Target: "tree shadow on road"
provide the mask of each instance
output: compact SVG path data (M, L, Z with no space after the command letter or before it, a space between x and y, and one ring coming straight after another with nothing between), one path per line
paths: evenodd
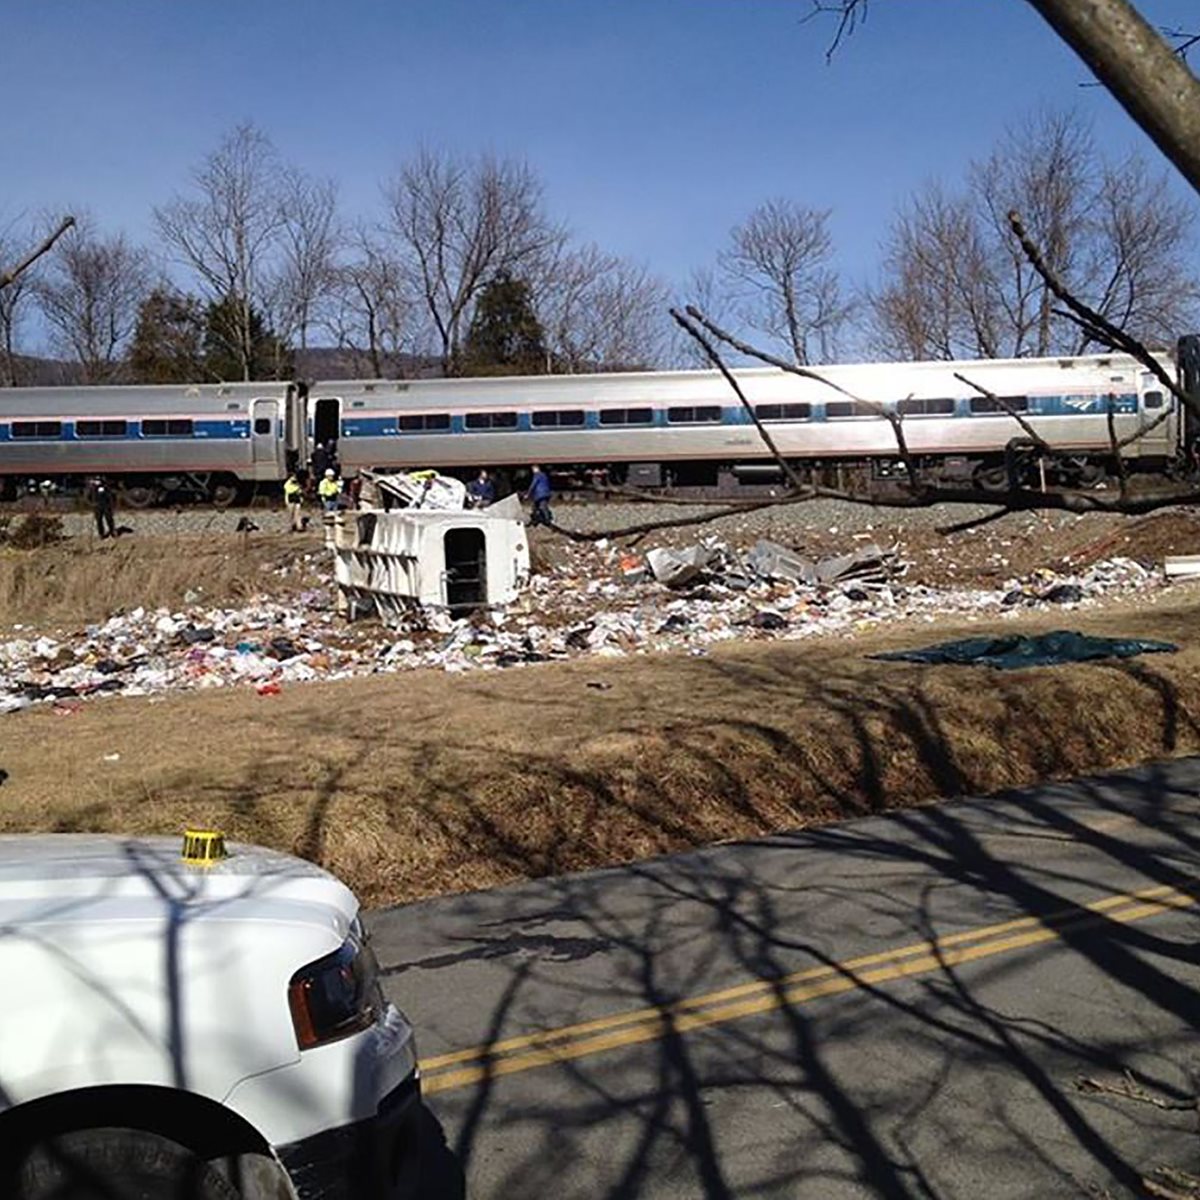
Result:
M419 947L384 960L395 992L437 991L437 972L470 963L486 1017L452 1046L476 1046L476 1077L430 1096L476 1196L680 1196L930 1197L1046 1194L1143 1195L1143 1179L1156 1164L1193 1154L1199 1058L1193 1044L1200 1004L1197 940L1179 936L1180 918L1134 922L1129 906L1096 905L1105 895L1157 888L1195 896L1200 876L1200 803L1186 763L973 802L939 804L509 889L430 902L396 914L420 929ZM743 723L772 741L786 775L806 774L840 812L886 811L898 752L948 792L970 792L981 768L945 730L945 712L911 684L864 698L831 685L821 702L854 729L852 761L843 742L825 763L763 720ZM531 861L520 839L478 823L478 836L502 838L515 867L540 875L568 863L595 823L668 811L671 837L686 836L686 813L653 794L653 777L641 778L638 796L543 759L531 747L525 764L585 796L584 809L551 853ZM1164 750L1197 733L1169 678L1137 663L1107 667L1146 693L1140 720L1158 720ZM648 1031L513 1069L506 1039L537 1036L576 1022L599 1022L604 1031ZM1093 750L1088 722L1080 718L1058 741L1053 727L1014 727L1012 737L1037 742L1036 761L1051 776ZM696 745L692 750L731 805L747 804L737 766ZM885 977L869 955L924 945L925 966ZM1065 951L1061 992L1043 1006L1041 965ZM1021 712L1020 679L997 678L998 712ZM1009 928L1031 943L1008 950L991 931L974 958L971 931ZM1125 1078L1162 1103L1138 1102L1102 1083ZM813 971L830 991L808 993L796 975ZM718 666L734 687L744 667ZM736 1002L710 998L746 986Z

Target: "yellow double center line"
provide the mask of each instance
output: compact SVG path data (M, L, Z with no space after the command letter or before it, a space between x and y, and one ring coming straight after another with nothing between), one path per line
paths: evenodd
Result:
M502 1040L421 1060L424 1092L433 1093L469 1086L486 1079L526 1071L721 1024L765 1012L900 979L908 978L1060 939L1067 932L1107 922L1126 924L1195 904L1197 898L1167 885L1112 896L1045 916L1021 918L808 969L773 979L756 980L661 1006L636 1009L562 1027Z

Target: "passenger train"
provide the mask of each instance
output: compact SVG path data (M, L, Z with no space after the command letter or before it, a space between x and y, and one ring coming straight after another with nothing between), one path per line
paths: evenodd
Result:
M343 474L432 467L462 477L485 465L513 481L532 462L544 463L561 485L593 483L730 492L778 480L779 469L744 406L716 370L557 376L0 389L0 496L10 499L30 485L78 486L91 474L118 480L126 502L137 507L182 494L227 506L257 488L278 486L290 470L304 467L316 445L334 446ZM893 429L880 408L900 415L909 449L929 481L989 488L1007 487L1013 449L1030 441L1014 411L1055 451L1046 468L1050 482L1065 487L1093 484L1114 468L1109 418L1119 441L1155 425L1121 450L1128 469L1166 473L1189 460L1199 429L1150 372L1132 358L1111 354L1059 358L839 365L818 368L832 386L773 368L733 372L750 406L782 454L804 478L870 489L903 473ZM1188 390L1200 392L1200 336L1188 336L1157 361Z

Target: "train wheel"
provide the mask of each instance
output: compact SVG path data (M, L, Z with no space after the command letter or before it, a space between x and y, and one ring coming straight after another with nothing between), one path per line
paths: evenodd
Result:
M127 506L134 509L145 509L150 507L158 500L158 488L147 485L135 485L125 487L121 493L122 499Z
M212 506L219 508L228 508L238 500L239 490L237 483L224 481L212 485L210 495Z
M981 467L974 472L974 483L982 490L990 492L1000 492L1007 491L1009 486L1007 467L1001 466L985 468Z

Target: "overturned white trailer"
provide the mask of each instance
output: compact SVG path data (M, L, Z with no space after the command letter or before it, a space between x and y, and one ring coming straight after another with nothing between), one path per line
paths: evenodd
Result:
M514 601L529 581L530 559L525 525L509 516L489 510L430 511L409 509L391 512L374 509L339 513L333 520L333 547L340 608L352 619L373 613L389 624L418 608L462 616L479 609L504 606Z

